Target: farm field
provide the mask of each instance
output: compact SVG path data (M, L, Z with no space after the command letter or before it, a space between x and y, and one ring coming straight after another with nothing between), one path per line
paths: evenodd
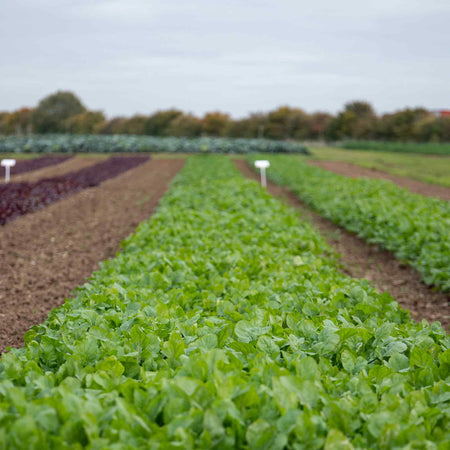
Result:
M62 156L50 155L48 156L43 156L32 158L20 159L16 160L16 163L14 167L12 167L11 171L14 175L18 175L45 168L60 164L66 161L72 157L66 155ZM2 167L0 169L0 178L3 182L6 168Z
M363 178L353 179L341 176L303 163L290 157L274 156L270 159L273 165L269 174L274 180L289 187L306 202L326 217L373 243L379 244L392 252L402 261L408 262L420 272L425 283L436 286L444 291L450 290L450 236L448 228L450 217L450 206L448 202L413 194L386 181Z
M339 146L351 150L370 150L380 152L413 153L435 155L450 155L450 143L446 142L439 142L435 143L431 142L422 143L406 142L389 142L367 141L347 141L336 144Z
M373 171L372 176L374 177L380 174L375 170L398 177L404 177L432 184L439 185L450 188L450 156L442 156L418 154L411 154L364 150L346 150L334 147L309 146L308 148L312 155L312 160L327 161L339 161L345 163L354 164ZM401 182L405 179L391 178L392 181ZM370 172L363 172L363 175L370 176ZM355 176L360 173L355 169Z
M187 159L186 165L160 204L157 213L124 242L123 252L104 264L73 298L51 313L46 322L25 333L26 346L2 355L0 374L1 445L7 448L98 448L126 446L130 448L212 448L401 448L406 446L445 449L449 439L449 392L450 354L448 336L439 324L414 323L390 295L377 293L366 281L344 277L330 248L311 226L299 220L297 213L262 191L254 181L245 180L225 157L196 157Z
M366 281L345 276L333 250L315 230L320 228L330 244L340 251L339 244L355 237L322 225L287 191L270 183L269 193L283 192L301 215L264 192L257 184L241 177L228 157L155 154L153 159L89 190L82 191L0 227L0 271L6 276L0 280L0 300L8 299L0 317L1 348L23 346L4 354L0 362L0 448L103 448L126 443L132 448L164 447L209 448L401 448L408 444L443 449L449 440L450 341L440 324L415 323L389 294L377 291ZM403 284L413 282L410 269L379 250L367 258L368 250L355 241L361 252L352 263L366 259L364 272L344 271L378 284L370 265L397 263L393 283L395 298L411 310L414 318L440 319L448 327L448 296L412 283L427 300L421 306L408 299L416 288L404 291ZM294 174L300 157L265 155L272 163L269 173ZM151 213L170 182L181 166L186 165L160 203L157 213L127 238L119 254L117 244ZM102 260L106 260L90 280L61 305L72 289L81 285ZM244 158L234 162L248 176L255 176Z
M375 244L371 244L317 213L304 202L292 191L269 180L267 180L267 189L271 194L295 208L299 212L302 219L316 228L339 256L339 263L342 272L355 278L367 279L380 292L388 292L405 308L410 311L413 318L418 321L425 319L430 322L439 321L447 331L450 325L450 312L449 295L435 290L424 284L419 273L410 266L401 262L390 252ZM245 160L235 158L234 163L243 175L259 182L261 177L249 163Z
M41 179L55 177L59 176L88 167L95 164L103 159L106 159L107 156L101 156L98 158L94 158L85 156L75 155L57 164L44 167L40 169L34 169L21 174L16 174L15 169L11 176L11 182L28 182L26 183L37 181ZM3 178L0 182L4 182Z
M88 167L81 168L77 171L67 173L57 177L40 179L33 182L11 183L0 185L0 226L11 220L22 215L32 212L69 195L86 188L95 186L108 179L116 176L141 164L147 160L148 156L129 156L125 157L111 157Z
M98 263L114 256L119 249L121 240L134 231L138 224L152 213L159 199L167 188L169 182L183 165L183 160L151 160L97 186L75 193L44 208L16 219L0 228L0 300L2 307L0 318L0 352L9 346L22 346L24 334L28 328L44 321L51 309L60 305L73 289L84 283L94 270L98 268Z

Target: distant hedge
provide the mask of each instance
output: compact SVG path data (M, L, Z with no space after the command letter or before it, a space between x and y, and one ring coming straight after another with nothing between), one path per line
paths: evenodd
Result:
M296 142L279 141L264 139L247 139L213 138L208 137L198 138L157 137L147 136L116 135L36 135L27 137L11 136L0 137L0 153L105 153L128 152L159 152L182 153L251 153L256 152L279 153L299 153L308 154L307 148Z
M416 153L443 155L450 155L450 143L413 143L391 142L367 141L344 141L336 144L337 147L353 150L368 150L392 152Z

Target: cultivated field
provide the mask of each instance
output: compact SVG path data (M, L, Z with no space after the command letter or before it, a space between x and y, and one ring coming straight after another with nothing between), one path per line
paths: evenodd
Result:
M86 159L77 155L49 166L32 157L34 168L9 184L0 185L4 218L0 231L0 333L2 356L0 363L0 448L36 449L109 448L185 448L318 449L417 448L446 449L450 440L450 308L450 205L431 191L420 195L385 180L340 175L309 164L314 157L266 154L239 157L207 155L167 157L165 153L137 156L129 154ZM258 185L253 163L256 158L270 159L268 192ZM236 142L218 140L199 152L228 152ZM169 153L178 153L179 143L171 139ZM266 145L276 153L295 149Z
M443 186L450 188L450 156L443 156L420 154L411 154L364 150L344 150L336 148L315 146L309 148L314 160L330 162L339 161L337 162L347 163L368 169L372 172L372 176L392 175L391 180L400 180L407 178L424 182L424 183ZM354 174L368 176L371 172L363 172L362 174L354 168ZM423 194L431 188L425 184L422 188Z

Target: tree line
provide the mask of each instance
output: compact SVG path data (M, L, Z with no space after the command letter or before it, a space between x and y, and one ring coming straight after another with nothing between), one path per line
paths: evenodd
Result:
M69 133L74 134L120 134L189 137L216 136L243 138L266 138L280 140L325 140L332 141L349 139L362 140L409 141L424 142L450 142L450 117L441 117L424 108L408 108L391 113L377 115L370 103L363 101L353 101L345 104L343 110L334 115L324 112L307 113L303 109L283 106L266 113L252 113L247 117L240 119L234 119L228 114L218 111L208 112L202 117L176 109L161 110L149 115L135 115L131 117L115 117L108 120L101 111L89 111L75 94L69 92L59 91L42 99L35 108L24 108L11 112L0 112L0 135L23 134Z

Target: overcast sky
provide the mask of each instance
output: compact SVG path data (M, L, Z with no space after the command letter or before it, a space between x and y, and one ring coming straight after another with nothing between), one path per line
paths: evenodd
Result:
M283 104L300 107L310 112L320 110L335 112L347 101L357 99L369 100L380 113L409 106L424 106L430 108L450 108L450 0L271 0L190 0L0 0L0 110L12 110L22 106L34 106L42 97L57 90L70 90L76 93L88 108L102 110L109 116L152 112L158 109L175 107L198 114L218 109L239 117L254 111L265 111Z

